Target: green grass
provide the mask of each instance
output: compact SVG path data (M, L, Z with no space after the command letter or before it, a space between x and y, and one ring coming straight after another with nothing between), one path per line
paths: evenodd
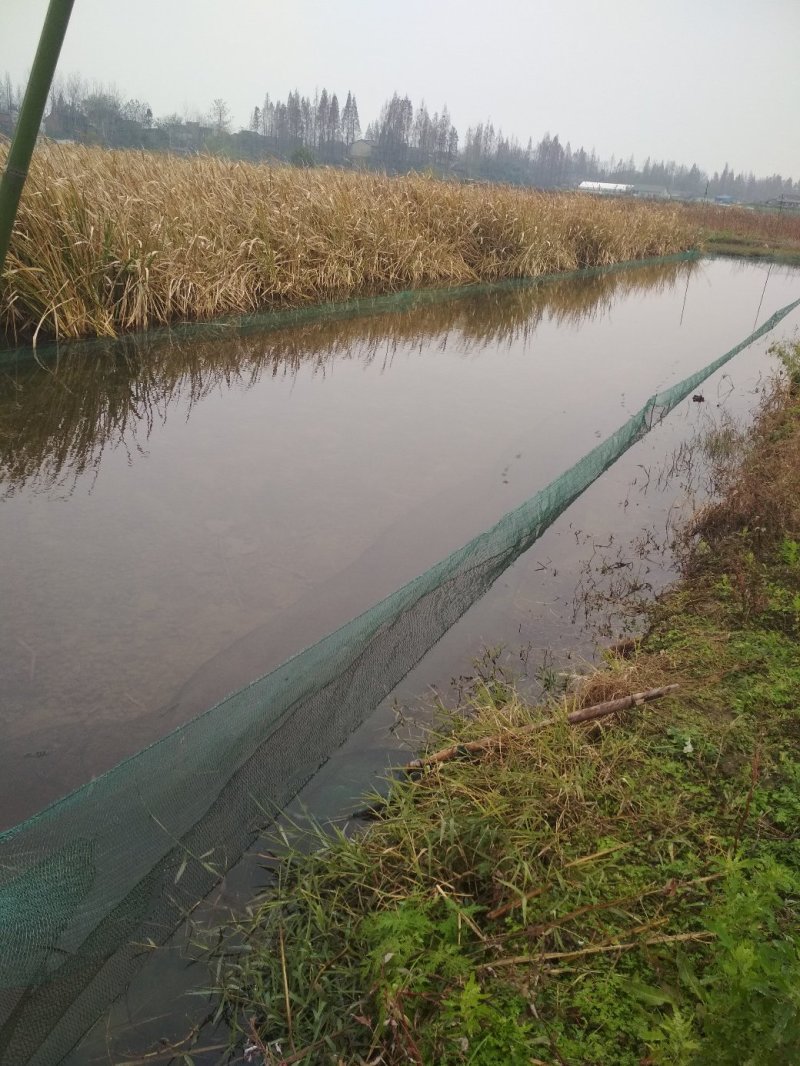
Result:
M755 237L737 236L731 233L721 232L708 234L703 241L704 250L715 254L754 259L761 259L789 265L800 265L800 246L796 241L786 240L779 237L766 242Z
M456 759L393 783L368 830L353 837L323 834L271 860L276 885L237 925L225 930L215 965L218 1015L231 1022L234 1041L249 1040L255 1061L318 1063L528 1064L778 1066L800 1063L800 958L796 912L800 895L800 504L800 409L788 382L768 400L753 432L722 474L726 495L699 520L681 584L653 609L649 633L631 660L614 657L575 694L541 707L529 706L501 676L480 682L430 740L431 748L501 732L505 743L477 760ZM674 681L682 685L676 696L592 726L572 727L563 722L526 734L519 729L563 709Z

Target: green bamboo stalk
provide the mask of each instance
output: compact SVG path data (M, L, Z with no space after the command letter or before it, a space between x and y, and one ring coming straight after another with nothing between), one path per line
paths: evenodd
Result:
M0 278L2 273L20 198L23 189L54 73L75 0L50 0L49 5L2 179L0 183Z

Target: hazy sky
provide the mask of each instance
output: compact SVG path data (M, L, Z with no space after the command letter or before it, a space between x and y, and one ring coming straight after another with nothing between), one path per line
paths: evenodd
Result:
M524 141L550 131L576 146L595 147L601 157L670 158L714 171L727 162L735 169L800 177L800 0L438 0L108 0L77 0L58 69L116 85L125 95L148 101L156 115L187 109L206 110L214 96L226 99L241 126L266 92L282 98L295 87L309 96L324 86L344 98L349 88L356 94L364 127L394 90L425 100L432 113L446 102L459 132L487 117ZM31 63L47 2L43 0L0 0L0 69L21 80Z

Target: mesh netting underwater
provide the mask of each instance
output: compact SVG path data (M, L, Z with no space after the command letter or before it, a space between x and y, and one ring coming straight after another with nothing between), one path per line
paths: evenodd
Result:
M7 1066L57 1064L124 988L153 943L162 943L331 754L496 579L617 459L713 373L800 305L800 298L775 313L740 344L683 381L651 397L627 422L562 475L489 529L378 604L258 680L57 803L0 836L0 1062Z

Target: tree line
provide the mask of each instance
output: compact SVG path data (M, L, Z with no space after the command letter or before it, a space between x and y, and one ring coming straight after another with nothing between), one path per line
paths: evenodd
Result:
M312 97L293 91L283 100L267 96L252 109L247 129L235 129L230 109L222 98L215 99L206 113L154 115L147 102L126 98L114 87L93 85L77 74L53 81L43 131L56 139L118 147L136 147L185 153L213 152L250 160L279 159L301 165L355 165L354 143L363 141L357 164L397 173L420 169L462 180L494 181L545 188L568 188L586 180L649 186L683 198L726 195L745 202L800 195L800 183L778 174L758 178L753 172L734 172L728 165L711 175L698 166L647 159L639 166L633 158L600 160L594 151L562 142L559 136L547 133L536 143L506 136L490 119L469 127L462 138L452 122L447 106L431 113L424 101L414 106L409 96L395 93L363 130L356 96L351 90L343 97L324 88ZM6 75L0 82L0 133L10 134L23 91Z

